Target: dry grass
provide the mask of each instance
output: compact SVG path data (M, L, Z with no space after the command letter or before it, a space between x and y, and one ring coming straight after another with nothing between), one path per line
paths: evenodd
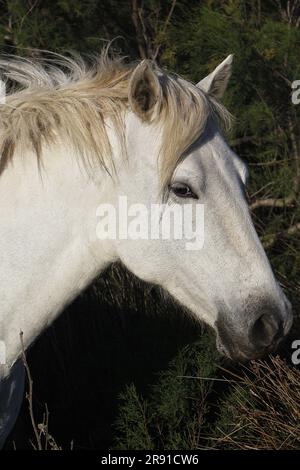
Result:
M247 450L251 449L260 450L291 450L300 449L300 371L293 367L288 366L286 362L278 357L265 361L261 360L253 362L244 372L241 377L234 376L237 380L234 386L234 399L231 411L235 419L235 423L229 432L219 429L221 436L214 439L216 447L231 448Z

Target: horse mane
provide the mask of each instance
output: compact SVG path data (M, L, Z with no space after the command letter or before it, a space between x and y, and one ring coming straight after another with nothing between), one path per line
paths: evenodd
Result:
M0 104L0 175L5 169L18 149L21 153L30 149L36 154L39 163L42 156L43 145L56 143L59 139L67 139L79 157L88 165L94 165L96 160L111 174L114 170L111 148L105 125L105 119L109 118L114 126L122 148L126 154L124 127L124 116L129 107L128 93L129 81L136 64L128 64L120 57L110 58L106 49L90 65L80 57L71 58L52 53L49 59L33 59L14 57L0 59L0 74L12 85L4 103ZM162 145L160 153L162 187L168 183L181 156L202 133L209 116L218 116L226 125L230 119L230 115L224 107L197 87L175 75L167 74L155 66L162 88L162 106L154 124L161 126L163 134Z

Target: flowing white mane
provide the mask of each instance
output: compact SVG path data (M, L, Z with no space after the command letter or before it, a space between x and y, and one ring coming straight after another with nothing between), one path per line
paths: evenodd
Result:
M0 173L4 170L16 151L22 152L31 148L40 161L42 154L43 144L53 144L58 138L67 140L87 165L98 160L109 172L113 172L110 143L106 132L105 119L109 117L115 127L121 145L125 153L124 128L123 122L125 111L129 108L128 93L128 85L136 64L125 64L121 58L109 58L106 50L95 60L93 65L89 65L81 58L72 59L53 54L51 60L35 60L19 58L0 59L0 74L13 85L5 103L0 105ZM225 123L229 122L230 116L223 106L207 95L199 88L176 76L167 74L155 67L162 89L162 105L155 122L163 128L163 141L161 151L161 173L163 186L168 182L182 153L197 139L203 130L209 116L217 114Z

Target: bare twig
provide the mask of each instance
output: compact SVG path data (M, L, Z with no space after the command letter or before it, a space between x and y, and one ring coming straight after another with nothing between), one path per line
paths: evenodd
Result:
M168 14L165 21L162 29L161 32L162 37L164 37L165 34L168 26L171 20L176 4L177 0L173 0ZM157 58L159 53L162 46L161 42L157 47L153 57L154 62Z
M22 358L22 360L25 368L28 381L28 386L29 390L26 394L26 398L28 402L29 408L30 418L35 437L35 443L31 441L31 443L35 450L46 450L50 448L52 450L61 450L61 447L59 447L55 440L51 435L48 428L49 422L49 411L46 403L45 407L45 411L42 423L38 424L36 422L33 409L33 382L29 366L27 361L26 356L23 339L23 333L21 330L20 335ZM43 447L43 441L42 436L45 442Z
M255 210L258 208L264 207L281 208L286 207L293 206L297 198L293 195L285 198L275 198L259 199L250 204L250 206L251 210Z
M145 45L144 34L142 25L141 20L141 16L142 14L140 10L139 1L137 0L131 0L132 10L132 19L136 32L137 43L139 52L141 59L146 59L147 57L147 50Z
M28 402L31 422L35 436L37 448L38 450L42 450L43 449L41 439L38 431L38 427L35 420L33 409L33 382L30 371L25 352L23 338L23 331L20 332L20 336L22 355L22 360L25 368L28 381L28 385L29 389L27 393L26 394L26 398Z

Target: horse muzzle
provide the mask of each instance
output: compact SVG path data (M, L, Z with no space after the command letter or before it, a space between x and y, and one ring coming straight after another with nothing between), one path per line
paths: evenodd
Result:
M231 319L229 315L220 315L216 323L217 339L217 348L220 353L235 361L244 362L262 357L271 352L276 350L288 333L291 327L293 319L291 305L285 297L284 302L284 307L280 308L275 304L269 301L262 302L261 306L256 308L254 313L253 305L243 313L243 320L239 321L239 317L235 316L235 320Z

